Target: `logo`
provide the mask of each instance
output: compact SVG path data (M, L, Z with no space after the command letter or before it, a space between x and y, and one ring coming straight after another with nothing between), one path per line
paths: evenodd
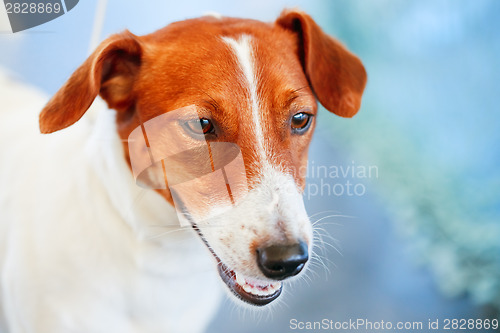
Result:
M128 140L129 156L134 177L137 185L146 189L163 190L168 190L172 197L179 221L182 227L190 225L187 215L195 219L199 224L204 220L223 214L242 201L248 192L248 187L244 162L240 148L237 144L229 142L220 142L206 141L200 121L200 117L194 105L181 108L170 111L147 121L130 133Z
M57 18L63 15L73 9L78 4L79 0L3 0L12 31L14 33L35 27Z

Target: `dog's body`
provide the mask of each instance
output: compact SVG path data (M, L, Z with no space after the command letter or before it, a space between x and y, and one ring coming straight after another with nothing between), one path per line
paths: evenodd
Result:
M36 134L36 122L26 122L26 114L43 106L46 98L35 91L3 81L1 97L4 110L0 111L0 161L0 215L0 322L9 333L126 332L201 332L212 316L221 297L220 276L238 298L255 305L265 305L280 296L283 280L300 273L312 248L312 231L300 194L305 178L296 171L305 164L317 106L312 91L328 109L342 116L352 116L358 109L366 78L361 62L323 33L306 14L292 12L283 14L274 25L246 20L206 18L177 23L155 33L140 38L129 33L114 36L104 42L45 107L40 117L40 129L47 134L76 123L99 93L113 110L94 111L68 130L46 136ZM234 178L243 177L249 189L236 204L237 192L232 191L233 208L217 215L219 201L191 206L180 214L188 215L193 228L179 228L174 196L167 185L166 189L144 190L138 187L131 172L131 150L127 139L134 129L144 129L145 122L187 105L195 105L201 122L212 125L211 132L201 134L209 142L232 142L240 147L246 169ZM199 106L199 91L211 99L210 106ZM330 86L318 77L335 74L336 82ZM207 66L200 72L198 52ZM205 250L198 234L214 255ZM211 50L215 53L207 57L202 55ZM204 34L198 39L193 31ZM268 42L275 38L277 45Z
M1 303L9 328L2 332L197 332L203 329L216 309L222 290L213 262L193 230L186 229L155 237L171 229L161 229L162 221L176 220L174 208L154 192L144 191L136 185L123 158L123 151L120 140L116 133L113 113L100 112L97 119L86 119L67 131L51 136L40 136L34 111L39 110L48 101L43 95L12 82L0 85L3 107L10 107L9 113L1 111L0 120L7 125L0 133L2 170L0 183L5 191L1 191L0 264L2 274Z

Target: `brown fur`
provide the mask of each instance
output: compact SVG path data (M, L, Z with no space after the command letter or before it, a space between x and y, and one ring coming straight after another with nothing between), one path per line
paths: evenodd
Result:
M305 135L292 135L290 129L290 117L304 109L316 116L317 109L314 96L330 111L340 116L351 117L359 110L366 81L366 73L359 59L349 52L338 42L323 32L310 16L300 11L284 11L274 24L231 18L218 19L206 17L174 23L149 35L138 37L127 31L107 38L54 96L40 114L40 129L42 133L50 133L67 127L80 119L98 94L107 102L109 107L117 110L117 122L119 134L124 141L126 160L130 164L126 139L132 131L143 123L166 112L190 105L197 105L199 116L211 119L219 132L215 141L236 143L242 150L249 186L258 180L259 164L255 149L255 139L251 134L251 121L241 118L240 109L249 109L247 91L238 76L236 60L220 37L225 36L235 38L242 34L251 34L259 77L258 92L264 123L265 139L272 151L271 162L292 173L301 188L305 185L304 175L298 172L306 164L308 147L315 124L314 119L310 130ZM158 190L171 204L172 200L169 190Z

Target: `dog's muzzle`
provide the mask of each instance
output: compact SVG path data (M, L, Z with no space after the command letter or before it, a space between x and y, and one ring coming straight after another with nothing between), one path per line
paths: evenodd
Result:
M214 254L218 262L218 270L222 279L233 293L236 296L243 301L258 306L262 306L268 304L276 299L280 296L283 287L281 281L285 279L296 275L300 273L304 267L308 259L308 248L306 242L300 241L299 243L290 245L274 245L257 249L257 264L262 273L269 279L275 280L274 282L266 281L259 279L247 277L229 268Z

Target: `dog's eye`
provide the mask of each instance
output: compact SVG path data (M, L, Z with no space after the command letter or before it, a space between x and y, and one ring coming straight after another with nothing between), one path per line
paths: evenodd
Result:
M213 126L211 121L205 118L201 118L203 119L200 119L201 129L202 127L203 134L207 134L213 132L214 127Z
M212 123L209 119L204 118L200 118L202 119L188 121L185 123L185 127L193 134L199 135L203 134L204 135L210 134L214 132L214 127Z
M311 122L312 116L313 115L304 112L300 112L292 116L291 123L292 132L300 134L304 132L308 129Z

